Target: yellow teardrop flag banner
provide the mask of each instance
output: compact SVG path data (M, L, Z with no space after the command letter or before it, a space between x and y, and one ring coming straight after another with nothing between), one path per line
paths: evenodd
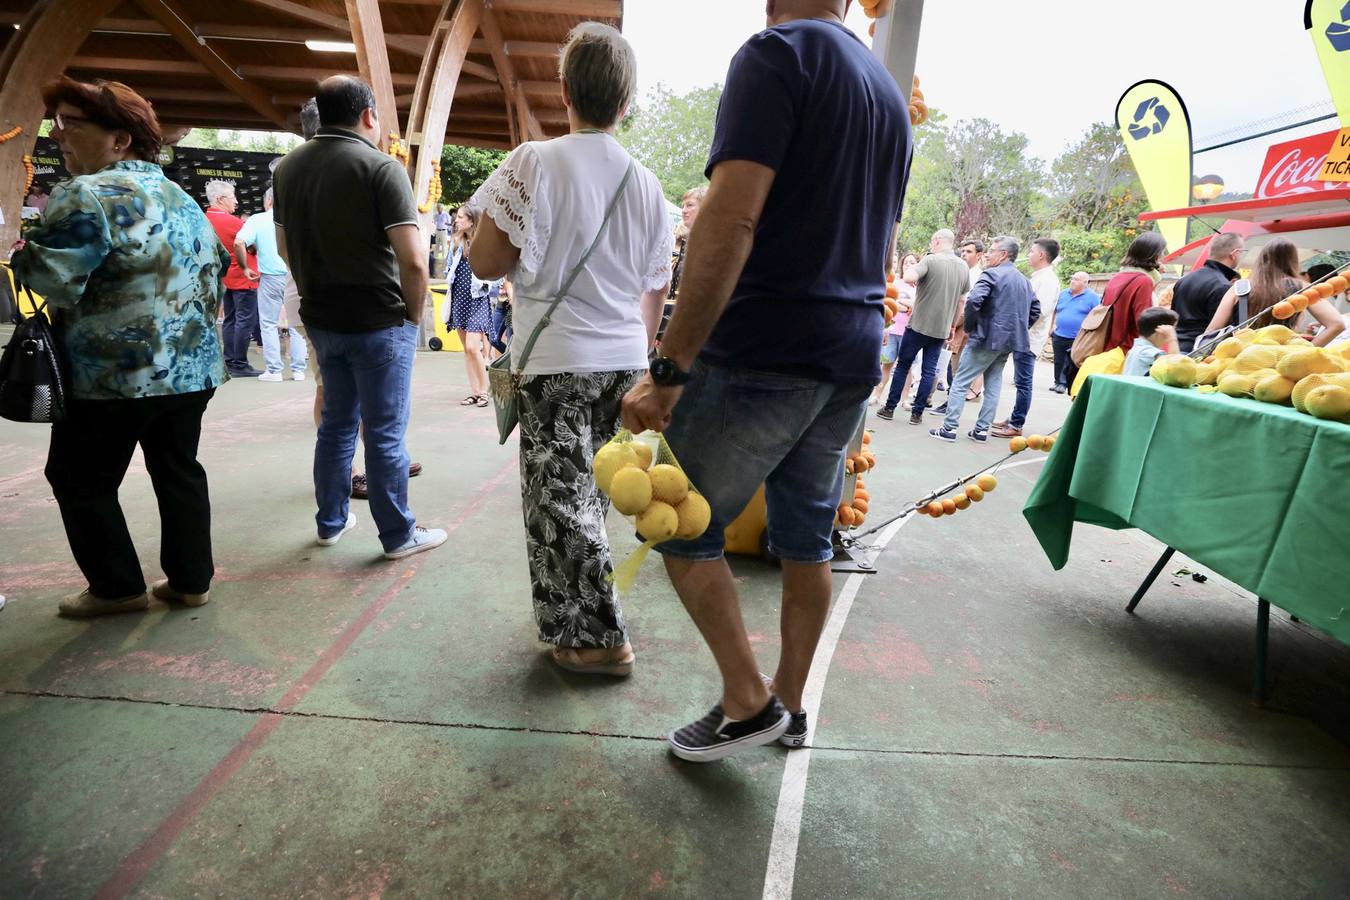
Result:
M1189 115L1184 103L1174 89L1162 81L1144 80L1133 85L1121 96L1116 109L1116 120L1124 143L1147 196L1151 209L1155 211L1182 208L1190 205L1193 170L1193 148ZM1176 251L1187 244L1188 218L1161 220L1157 226L1167 241L1169 251Z
M1346 0L1308 0L1304 14L1304 24L1312 40L1323 69L1342 128L1350 128L1350 2Z

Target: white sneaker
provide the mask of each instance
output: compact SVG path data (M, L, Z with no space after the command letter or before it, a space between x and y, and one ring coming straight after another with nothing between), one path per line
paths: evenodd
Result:
M306 378L305 372L302 370L300 371L294 371L292 377L292 381L304 381Z
M409 540L399 547L384 553L386 559L395 560L438 547L445 543L448 538L447 532L441 529L430 529L420 526L416 526Z
M265 372L257 377L259 382L281 382L283 379L281 372Z
M353 511L349 511L349 513L345 527L336 534L326 538L321 536L316 539L319 546L331 546L336 544L345 533L353 529L356 524L356 518Z

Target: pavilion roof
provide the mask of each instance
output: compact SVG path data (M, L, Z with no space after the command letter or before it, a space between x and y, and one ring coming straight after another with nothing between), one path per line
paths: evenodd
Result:
M345 1L341 0L137 0L120 4L97 26L67 65L67 73L80 78L101 77L125 82L152 101L164 126L298 130L298 109L322 77L341 72L358 74L355 54L312 50L305 41L351 41ZM556 73L558 47L572 28L581 21L596 20L622 27L623 0L491 0L490 7L500 28L505 52L546 136L566 133L567 123ZM473 40L455 94L445 143L504 148L512 144L506 99L487 41L480 32ZM443 12L444 0L380 0L379 7L397 103L405 126L425 47ZM177 13L208 50L236 72L254 96L251 104L237 87L227 85L147 11L147 4L160 4ZM0 0L0 53L34 6L33 0ZM270 118L258 109L259 98L276 108Z

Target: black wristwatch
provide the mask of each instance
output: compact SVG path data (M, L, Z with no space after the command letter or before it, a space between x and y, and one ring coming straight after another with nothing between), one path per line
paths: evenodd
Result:
M686 384L690 379L690 373L680 369L674 361L663 356L657 356L650 364L650 374L653 382L658 385L665 386L676 386Z

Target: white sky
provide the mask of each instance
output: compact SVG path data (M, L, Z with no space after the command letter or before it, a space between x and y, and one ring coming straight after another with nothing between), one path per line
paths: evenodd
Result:
M1305 0L1110 0L1036 0L1026 3L986 0L927 0L924 13L917 70L928 102L955 119L985 117L1029 136L1033 154L1049 161L1095 121L1111 121L1118 98L1135 81L1153 77L1171 83L1188 105L1197 149L1209 135L1329 98L1329 90L1301 18ZM678 92L723 81L730 58L745 39L765 26L763 0L626 0L624 30L638 53L641 92L662 81ZM1269 144L1336 128L1330 121L1196 157L1195 174L1220 173L1231 190L1252 190ZM865 37L868 21L854 2L847 23Z

